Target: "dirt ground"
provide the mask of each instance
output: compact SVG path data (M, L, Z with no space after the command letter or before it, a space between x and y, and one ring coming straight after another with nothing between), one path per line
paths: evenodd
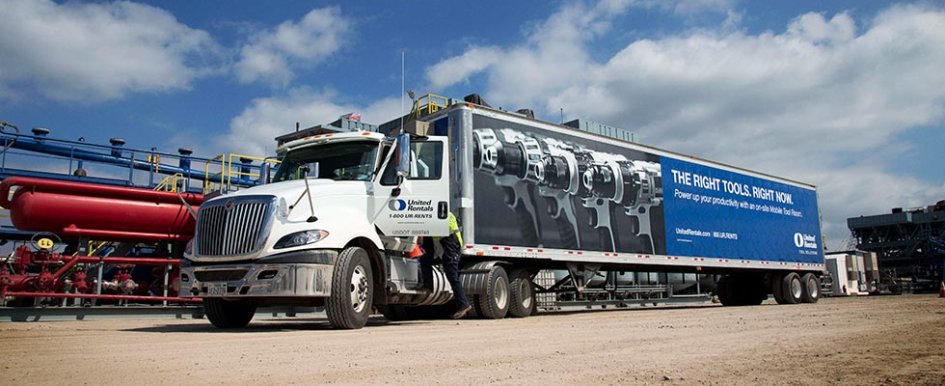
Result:
M635 307L622 310L559 312L521 319L401 322L392 324L377 316L362 330L349 331L331 330L324 318L303 315L296 318L257 318L248 329L235 332L217 330L203 319L103 319L80 321L0 322L0 346L5 354L0 362L0 385L47 384L512 384L795 385L847 384L852 385L945 385L945 300L934 296L889 296L885 297L830 298L813 305L778 306L767 300L762 306L732 308L710 305L671 308Z

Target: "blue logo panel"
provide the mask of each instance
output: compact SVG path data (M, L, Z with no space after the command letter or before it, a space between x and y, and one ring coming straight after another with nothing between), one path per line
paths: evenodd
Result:
M815 191L662 156L662 182L664 190L665 232L667 254L678 256L697 256L754 260L824 263Z

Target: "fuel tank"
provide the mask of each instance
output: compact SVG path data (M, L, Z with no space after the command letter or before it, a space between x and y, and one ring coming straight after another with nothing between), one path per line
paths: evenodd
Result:
M97 240L132 241L155 241L159 240L186 241L194 236L195 220L188 210L188 205L195 213L204 199L200 194L167 192L144 189L24 177L10 177L0 182L0 206L9 209L13 225L20 230L55 233L66 238L86 237ZM10 199L10 191L15 185L17 190Z

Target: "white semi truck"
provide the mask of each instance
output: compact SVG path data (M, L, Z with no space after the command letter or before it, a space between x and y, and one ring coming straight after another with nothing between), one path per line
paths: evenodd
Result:
M452 290L441 271L435 270L431 291L422 286L418 259L407 257L419 237L447 236L450 211L459 219L464 240L461 279L478 318L524 317L536 313L536 293L572 292L576 298L595 289L613 297L622 271L714 274L719 278L716 292L723 305L758 305L772 293L778 303L816 303L824 264L815 187L811 185L610 138L463 101L435 109L381 126L384 133L365 131L315 133L280 144L277 149L281 162L270 183L209 199L199 208L196 233L181 265L181 294L203 298L207 317L216 327L237 328L249 324L258 306L323 306L334 328L362 328L375 308L391 319L404 319L437 312L452 300ZM536 283L536 275L544 269L567 273L552 285Z

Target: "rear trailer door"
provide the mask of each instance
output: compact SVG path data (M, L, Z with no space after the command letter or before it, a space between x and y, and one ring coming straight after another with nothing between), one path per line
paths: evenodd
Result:
M401 181L397 176L392 159L379 180L375 182L375 196L379 203L375 217L375 225L387 236L445 236L449 234L448 215L450 207L448 202L449 194L448 139L444 136L430 136L412 139L409 144L410 166L408 174Z

